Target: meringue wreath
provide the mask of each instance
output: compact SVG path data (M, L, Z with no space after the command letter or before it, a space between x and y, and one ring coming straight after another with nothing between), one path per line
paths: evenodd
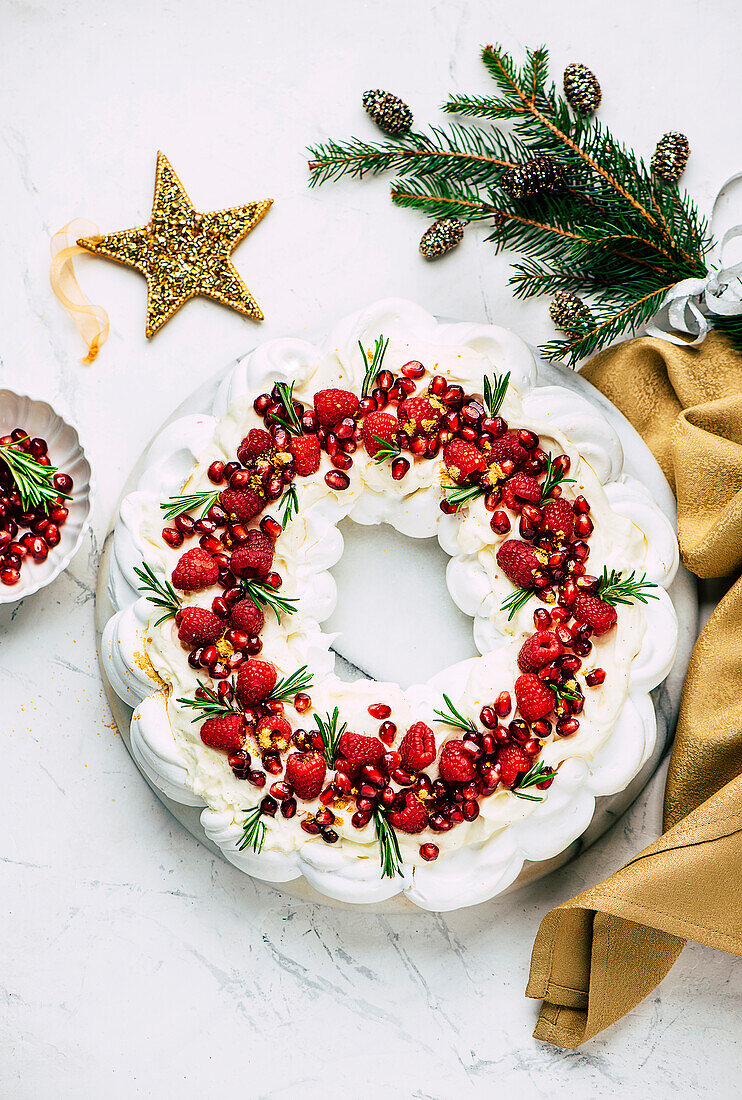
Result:
M615 431L588 401L564 388L540 385L532 353L518 337L496 326L441 323L413 303L389 299L344 320L320 347L293 338L267 342L239 362L220 386L211 415L187 416L169 425L152 445L138 490L124 498L116 530L110 588L117 611L103 634L104 665L113 688L133 707L132 750L145 775L176 802L201 806L204 832L238 868L267 881L286 882L303 874L319 892L344 901L373 902L401 893L423 908L448 909L493 897L517 879L525 860L547 860L567 848L590 824L596 797L623 789L652 753L656 726L649 692L667 676L677 648L677 620L667 591L678 563L675 532L643 486L621 474L622 452ZM330 637L320 627L333 611L338 593L330 571L344 552L339 525L346 518L364 526L385 523L414 538L436 537L449 559L446 578L451 599L472 621L479 656L460 662L409 688L363 679L347 683L336 675Z

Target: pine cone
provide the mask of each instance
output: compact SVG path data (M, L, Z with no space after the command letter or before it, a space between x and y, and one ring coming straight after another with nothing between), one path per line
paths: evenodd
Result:
M507 170L500 179L500 185L513 199L521 199L543 194L552 193L560 190L564 181L563 169L560 164L548 156L539 156Z
M584 302L574 293L567 291L558 291L550 304L549 313L552 321L556 327L566 332L570 331L577 322L590 319L591 315L590 311Z
M599 107L602 97L601 87L595 75L584 65L577 63L571 63L565 70L563 80L565 97L574 110L583 115L591 114Z
M422 236L419 247L421 254L428 260L435 260L454 248L461 242L464 234L464 226L459 220L450 218L440 218L431 224Z
M678 131L672 131L664 134L657 145L651 161L652 171L668 183L675 183L685 170L690 154L690 147L687 137Z
M408 132L411 128L413 123L413 116L411 110L399 97L380 89L366 91L363 95L363 106L371 118L380 129L393 136L398 136Z

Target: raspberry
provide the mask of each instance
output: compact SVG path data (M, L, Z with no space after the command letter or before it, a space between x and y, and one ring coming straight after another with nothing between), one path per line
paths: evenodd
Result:
M475 768L471 757L464 747L462 740L450 740L443 747L439 765L440 773L443 779L449 782L469 782L475 777Z
M232 553L230 567L235 576L240 577L251 576L264 577L270 572L273 562L274 548L272 540L260 530L254 529L248 532L247 539L245 543Z
M304 477L309 476L318 471L320 464L320 444L316 436L309 435L305 436L291 436L289 443L289 450L294 457L297 475Z
M614 607L597 597L589 594L580 593L575 600L573 607L573 616L577 621L586 622L592 629L594 634L599 636L606 633L614 627L617 621L617 614Z
M503 746L498 754L497 761L500 768L500 779L504 786L513 787L519 775L529 771L532 765L532 758L517 744Z
M265 617L261 609L250 599L246 598L234 605L231 612L231 624L234 628L250 635L258 635L263 629Z
M443 456L447 471L452 480L457 484L464 484L475 474L484 470L485 466L484 458L480 450L471 443L460 439L453 439L445 448Z
M520 540L511 539L504 542L498 549L496 557L498 564L505 574L517 587L526 588L532 587L535 574L542 571L540 563L532 546Z
M404 809L390 813L389 818L390 822L394 828L409 834L416 834L421 832L428 826L428 815L422 803L411 791L406 794Z
M219 495L219 503L230 518L240 523L248 522L260 513L265 505L264 499L256 493L250 490L238 490L226 489Z
M538 631L525 642L518 655L518 668L525 673L535 673L558 658L563 652L563 647L556 634L549 631Z
M193 647L199 647L215 642L222 634L224 630L224 623L210 610L198 607L187 607L181 609L176 615L175 620L178 630L178 637L182 645Z
M415 773L432 764L436 757L436 749L433 731L424 722L417 722L410 727L403 738L399 748L403 766L406 771Z
M572 536L574 529L574 514L570 503L563 498L548 500L542 509L542 525L544 532L562 542L568 541Z
M271 451L273 444L272 438L268 432L263 429L253 428L242 441L238 453L238 457L241 462L267 454Z
M204 744L213 749L225 752L232 752L242 748L245 740L245 724L242 716L235 714L211 718L205 721L201 727L200 732L201 738Z
M314 408L318 419L321 425L327 427L332 427L346 417L353 417L358 409L359 403L358 398L350 391L335 388L319 391L314 398Z
M539 505L541 498L541 486L536 479L524 473L517 473L504 483L502 491L504 503L512 510L519 510L524 503Z
M174 587L184 591L197 591L207 588L216 583L219 575L219 568L217 563L209 553L200 547L196 547L185 552L177 563L172 575L172 583Z
M528 459L529 453L518 441L518 432L512 429L507 431L500 437L494 440L488 448L487 459L489 463L499 463L507 459L512 460L518 467Z
M326 766L324 758L320 752L314 751L292 753L287 757L285 771L286 779L292 786L297 797L305 801L315 799L320 793L324 785L326 773Z
M390 445L395 445L399 425L396 417L385 412L372 412L363 421L362 435L364 448L369 456L373 458L382 446L379 439Z
M518 707L523 718L528 722L536 721L544 717L553 710L556 700L553 692L536 674L527 673L518 677L515 683L515 693Z
M265 699L274 690L277 680L276 668L272 664L260 660L250 659L239 668L236 689L237 698L242 706L250 706Z
M438 430L443 416L443 407L427 394L404 399L398 406L399 423L408 436L431 436Z
M348 731L344 733L339 742L339 754L343 759L336 762L339 769L351 775L365 765L376 765L386 749L378 738L353 733Z
M290 743L292 731L290 724L284 717L275 715L261 717L256 726L255 734L258 745L262 751L276 751L283 752L287 750Z

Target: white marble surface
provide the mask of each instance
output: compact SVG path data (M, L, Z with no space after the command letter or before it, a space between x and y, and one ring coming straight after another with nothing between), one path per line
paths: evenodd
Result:
M691 944L661 987L616 1027L573 1054L535 1043L530 1036L537 1005L523 999L531 941L544 911L604 876L657 835L662 775L616 828L574 864L505 903L449 915L375 916L314 907L252 882L193 843L142 782L110 722L95 659L92 597L98 549L124 476L158 425L184 395L257 338L249 323L206 302L189 303L149 346L144 339L144 284L135 274L90 258L80 266L90 296L111 309L112 337L95 367L80 366L77 334L49 292L49 235L76 214L92 217L106 230L138 224L149 216L156 148L166 151L196 203L206 209L268 196L277 200L270 214L237 254L237 263L268 317L259 336L307 332L383 293L404 293L440 313L509 323L534 342L550 335L543 303L514 304L504 286L507 258L494 258L472 231L458 252L439 265L424 265L415 252L422 224L388 203L383 182L305 190L302 147L307 140L370 130L357 106L358 93L368 86L392 86L428 118L449 89L485 89L476 46L494 36L512 46L549 41L557 70L573 59L591 64L605 86L604 118L648 154L659 132L685 129L695 152L686 180L706 210L718 185L738 167L742 121L719 105L732 94L742 16L731 0L704 7L686 0L597 4L535 2L515 8L472 0L465 5L379 0L373 4L228 2L165 4L38 0L0 5L3 60L0 158L6 212L0 246L3 295L0 383L44 396L77 421L97 475L98 507L93 533L66 576L19 607L0 609L0 693L3 763L0 809L1 967L0 1092L4 1099L199 1096L229 1089L251 1097L323 1096L335 1088L364 1099L392 1089L400 1096L444 1098L461 1095L545 1097L738 1095L740 965L733 957Z

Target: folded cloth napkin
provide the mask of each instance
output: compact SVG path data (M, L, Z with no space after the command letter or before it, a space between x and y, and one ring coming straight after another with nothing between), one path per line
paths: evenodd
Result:
M663 835L605 881L546 914L534 943L527 996L544 999L534 1037L568 1048L577 1047L631 1010L664 978L689 938L742 956L742 578L721 601L699 637L689 665L666 786ZM678 503L678 535L682 560L700 578L727 576L742 569L742 358L721 335L712 333L698 348L683 348L649 337L626 342L597 356L581 372L626 415L650 447L675 491Z

